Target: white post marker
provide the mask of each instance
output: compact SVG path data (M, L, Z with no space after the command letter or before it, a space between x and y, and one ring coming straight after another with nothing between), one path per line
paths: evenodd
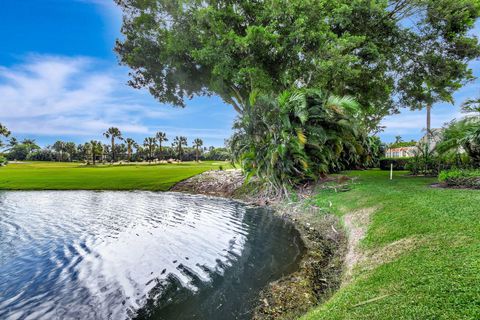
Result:
M393 163L391 163L390 174L390 180L394 179L393 178Z

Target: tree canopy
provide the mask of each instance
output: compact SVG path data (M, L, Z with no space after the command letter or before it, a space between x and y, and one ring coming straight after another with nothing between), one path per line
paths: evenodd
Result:
M366 125L373 130L384 115L395 111L400 107L421 108L427 103L452 100L452 93L473 76L467 62L480 55L477 38L469 34L480 12L480 3L476 0L379 0L375 1L355 0L209 0L205 1L191 0L159 1L155 0L115 0L124 12L123 33L125 38L117 41L116 49L120 62L132 68L130 85L137 88L146 87L159 101L185 107L185 99L203 95L218 95L240 113L244 111L250 92L260 90L266 94L277 94L293 87L306 87L319 88L332 94L353 96L362 106Z

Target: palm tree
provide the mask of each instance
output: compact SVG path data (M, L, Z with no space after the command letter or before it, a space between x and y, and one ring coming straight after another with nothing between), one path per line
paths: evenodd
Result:
M91 152L91 144L88 142L87 142L82 145L80 144L78 147L79 154L82 156L82 160L86 161L89 159Z
M10 135L10 131L5 127L7 126L5 126L0 123L0 136L8 137Z
M94 140L90 141L90 150L92 158L92 162L94 166L95 165L97 157L97 156L102 155L103 151L103 146L101 142L99 141Z
M182 157L184 152L183 147L183 146L187 146L187 138L183 136L176 136L172 145L172 147L176 149L178 157L178 160L182 161Z
M21 143L22 144L31 145L36 144L36 143L35 139L26 138L22 140Z
M467 116L460 120L454 120L444 130L442 141L436 146L436 150L441 154L445 154L452 152L455 154L459 154L462 148L468 155L475 166L480 166L480 108L466 109L464 107L464 112L475 113L475 114Z
M360 156L363 151L361 133L358 123L360 108L354 99L347 97L339 97L326 94L318 90L295 90L284 92L277 97L270 95L256 97L254 91L242 115L234 122L234 133L229 142L233 155L233 160L241 165L248 178L255 175L264 180L271 191L279 195L288 194L288 188L316 178L330 172L338 171L359 161Z
M144 139L144 143L143 144L146 149L147 149L148 161L150 162L153 158L154 152L157 145L156 142L156 138L152 137L148 137Z
M462 103L462 111L466 113L480 113L480 97L473 99L469 99Z
M160 132L160 131L156 133L156 138L158 142L159 148L159 159L161 159L162 155L162 142L164 142L168 141L168 139L165 132Z
M27 138L21 141L21 145L22 144L26 146L27 146L28 153L29 153L36 149L40 149L40 146L37 145L35 139L31 139Z
M136 150L136 154L140 156L142 159L145 155L143 146L137 143L136 142L134 146Z
M65 142L59 140L54 143L52 147L56 152L60 153L60 161L63 161L63 154L66 150L66 146Z
M132 138L128 138L125 140L127 144L127 157L129 162L131 161L132 151L133 147L135 147L136 143Z
M403 142L403 140L401 136L399 135L395 137L395 144L402 142Z
M199 160L199 155L200 151L199 148L203 145L203 141L201 139L197 138L193 141L193 144L196 150L196 162L200 161Z
M65 151L69 156L69 159L70 161L73 160L74 157L75 159L78 153L78 149L75 143L73 142L66 142L64 147Z
M125 143L119 143L121 144L117 144L115 148L117 150L115 151L117 155L117 160L124 160L125 156L127 153L127 147Z
M0 137L2 136L6 138L10 135L10 131L3 125L0 122ZM0 140L0 147L3 147L3 143L1 139Z
M111 127L104 133L103 134L107 139L110 138L111 140L111 146L112 158L112 162L115 162L115 138L120 139L118 140L123 140L121 131L117 128L115 127Z
M18 141L17 138L13 137L11 137L8 142L6 151L9 151L17 145L20 143ZM0 143L1 145L1 140Z

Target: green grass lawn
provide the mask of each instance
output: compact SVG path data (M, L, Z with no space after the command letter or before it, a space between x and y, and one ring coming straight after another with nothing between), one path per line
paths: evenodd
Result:
M338 291L323 305L305 315L304 319L480 319L480 191L476 190L430 188L435 179L402 176L402 173L396 173L393 181L388 180L388 172L377 171L349 172L349 175L360 177L351 191L340 193L329 191L321 191L314 200L318 206L328 208L340 216L365 208L378 208L371 216L371 222L365 237L360 244L362 251L378 253L367 257L365 265L371 264L370 268L366 267L354 269L353 280Z
M202 163L188 162L178 164L138 165L102 165L93 167L72 163L42 162L29 162L18 164L10 164L4 167L0 167L0 190L144 190L165 191L172 187L175 183L208 170L217 169L222 165L224 169L230 166L224 162L207 161Z

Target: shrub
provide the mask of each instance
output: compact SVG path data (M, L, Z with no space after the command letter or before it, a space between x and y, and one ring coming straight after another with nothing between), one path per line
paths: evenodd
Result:
M384 158L380 159L380 169L383 170L390 170L390 167L392 163L393 165L393 170L405 170L407 169L407 165L410 160L410 158Z
M453 186L466 187L480 189L480 169L472 170L468 170L455 169L451 170L445 170L439 173L439 181L445 183L449 186Z
M448 152L439 152L437 148L429 148L427 144L421 144L415 153L415 154L409 161L407 165L407 170L409 170L412 175L416 175L420 174L434 176L438 175L439 172L443 170L454 169L469 169L473 167L474 163L468 154L453 150L449 150Z
M30 153L26 156L26 160L31 161L55 161L57 158L57 153L51 150L47 149L42 149Z
M405 169L409 171L413 175L419 175L421 174L429 176L437 176L440 165L438 158L431 157L425 158L427 157L414 156L416 157L409 158L406 164Z
M19 160L21 161L26 160L27 155L29 154L31 150L29 146L25 144L18 144L11 148L7 155L6 154L7 159L11 161L14 160Z
M331 96L316 90L295 90L285 92L277 96L269 95L256 97L256 92L252 93L251 98L243 113L234 125L234 134L230 141L234 161L241 164L248 178L254 175L267 182L271 190L281 195L289 194L288 188L316 178L329 172L338 171L357 162L364 151L360 139L362 134L357 117L360 109L358 105L352 98Z
M6 158L0 155L0 166L2 166L6 165L8 161L7 160Z
M373 168L378 168L380 159L385 155L385 146L377 136L369 136L365 134L361 134L356 137L358 143L356 149L348 148L348 145L344 148L340 156L339 166L341 170L353 170Z

